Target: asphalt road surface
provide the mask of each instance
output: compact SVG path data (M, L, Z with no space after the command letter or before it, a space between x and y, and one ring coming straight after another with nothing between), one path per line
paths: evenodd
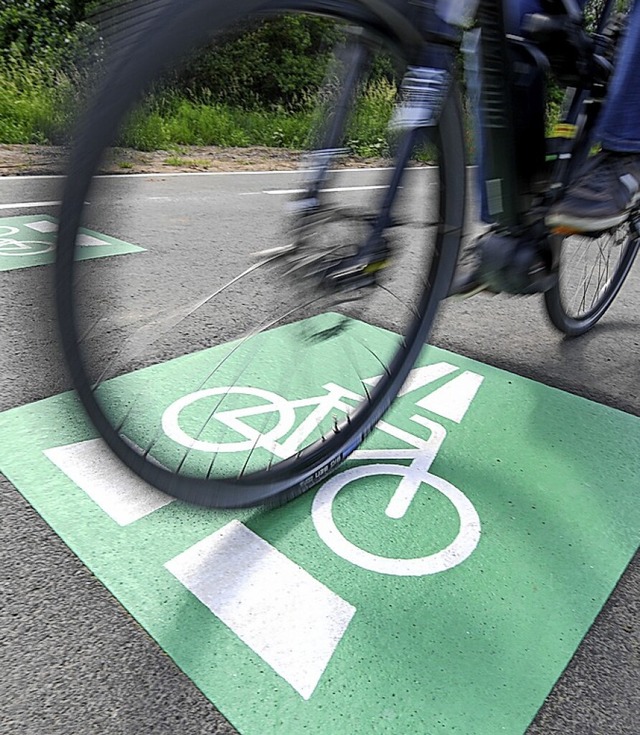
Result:
M2 695L0 706L0 731L11 734L128 733L231 733L236 732L22 498L7 480L0 480L0 608ZM640 416L640 271L636 266L611 311L593 332L578 340L566 340L547 322L541 298L475 297L467 301L446 304L431 341L438 346L622 410ZM639 617L640 559L637 555L529 730L530 734L635 735L640 731L640 630ZM60 393L70 387L58 348L51 286L52 266L0 272L0 411ZM223 229L230 242L241 240L235 227L259 226L261 207L271 206L272 197L262 192L296 186L293 173L120 177L114 195L140 232L129 232L130 242L153 236L159 211L178 201L185 221L194 221L216 195L224 204ZM57 178L0 178L0 216L56 213L60 182ZM350 186L375 186L376 171L347 173L344 180ZM201 276L194 260L193 280ZM220 269L233 267L222 257ZM112 228L119 228L115 209Z

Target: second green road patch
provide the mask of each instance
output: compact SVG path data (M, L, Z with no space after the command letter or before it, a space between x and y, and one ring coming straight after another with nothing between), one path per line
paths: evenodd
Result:
M55 259L55 250L57 227L56 219L46 215L31 215L27 216L0 218L0 271L5 271L52 263ZM103 234L81 228L77 240L76 256L79 261L141 251L143 248Z
M600 610L638 546L640 523L640 419L435 348L426 348L396 404L360 450L324 484L280 510L219 513L185 506L139 482L111 457L84 418L74 396L68 393L0 415L0 469L128 610L242 734L391 735L455 733L462 735L522 735ZM356 322L346 334L323 343L327 369L303 394L282 396L265 376L246 374L245 398L257 398L254 412L246 406L225 412L239 445L252 436L250 416L270 410L283 415L286 403L300 420L331 391L348 391L336 369L342 338L392 340L388 332ZM157 401L144 420L165 428L167 441L189 441L184 415L209 398L195 389L212 355L206 350L125 377L158 385ZM284 445L299 427L275 423L269 439ZM278 366L281 330L263 335L271 346L270 361ZM360 375L375 375L379 367L374 358L359 367Z

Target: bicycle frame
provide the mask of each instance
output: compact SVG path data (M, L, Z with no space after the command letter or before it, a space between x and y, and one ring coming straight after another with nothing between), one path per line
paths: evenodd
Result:
M580 57L580 90L574 89L565 105L566 113L564 123L572 133L563 138L564 144L560 150L550 156L546 148L544 113L546 89L526 89L526 95L518 97L519 79L528 70L543 76L549 70L549 61L534 41L509 32L508 18L513 15L512 0L461 0L457 3L435 0L425 17L428 28L424 32L425 41L449 45L454 36L449 32L443 33L438 17L447 14L448 22L462 26L470 24L475 16L480 33L479 47L481 87L480 101L481 133L485 167L483 186L489 206L489 214L500 230L517 235L532 224L532 212L540 193L540 180L544 175L546 192L541 202L548 207L557 197L573 170L573 140L579 137L579 128L586 126L590 131L595 118L596 106L591 105L588 116L580 120L585 108L585 101L594 87L606 80L612 69L611 65L603 56L604 39L601 32L616 0L606 0L600 14L599 25L591 38L583 31L582 12L575 0L557 0L568 22L569 40ZM527 116L538 116L534 125L522 131L522 122L517 119L518 108L528 104ZM552 172L544 171L548 157L555 161ZM533 110L528 97L532 91L535 96ZM535 37L535 15L530 36ZM538 80L538 85L544 85L544 80Z
M597 42L585 35L567 1L565 14L579 42L571 59L576 88L565 123L572 130L554 164L546 167L544 126L531 127L534 157L520 156L514 91L520 66L540 71L548 58L561 58L563 49L537 53L535 44L507 34L507 0L344 0L243 0L236 8L220 2L212 18L209 0L171 3L155 19L139 47L120 52L86 114L71 160L60 217L56 266L57 307L63 347L78 395L97 430L123 461L143 479L181 499L213 507L239 507L284 501L299 495L329 475L361 445L399 394L427 341L440 301L450 293L465 223L466 177L464 130L457 85L459 52L465 27L478 20L482 33L479 58L484 84L481 100L489 163L486 179L493 190L495 227L472 242L480 264L466 284L474 288L525 293L543 289L526 281L540 262L562 238L548 233L544 211L558 193L546 183L536 189L535 175L541 166L561 188L579 153L589 152L587 133L597 115L586 102L596 98L588 72L599 68L606 82L606 65L597 60ZM284 206L298 232L274 220L272 232L248 220L247 243L285 244L257 254L236 247L230 260L250 259L250 265L218 288L203 271L205 297L171 312L157 335L158 319L144 313L120 319L129 279L115 305L100 281L104 268L94 272L97 293L77 276L78 235L89 190L107 148L146 88L195 47L210 41L212 32L235 31L245 18L279 11L318 13L355 30L346 33L348 56L344 74L322 90L332 114L318 110L324 129L302 197ZM223 447L198 445L183 436L185 451L156 446L160 433L132 413L139 408L145 416L145 396L136 379L108 382L107 378L182 351L191 328L173 329L224 291L219 302L233 312L227 328L223 308L217 315L226 328L209 330L213 344L238 332L236 345L206 374L202 389L228 357L243 346L233 363L232 385L261 350L261 331L308 316L336 312L319 331L292 333L297 342L272 369L281 382L309 367L315 372L323 341L341 334L366 309L351 311L350 302L361 298L373 323L382 312L402 337L372 351L366 338L361 344L381 366L380 378L343 406L345 415L307 436L306 428L292 439L275 431L268 464L250 454L264 437L249 433L241 449L249 453L241 467L212 465ZM404 95L391 120L400 136L395 166L389 171L381 202L353 207L367 197L325 197L332 158L341 149L354 94L365 85L368 58L380 46L401 62ZM567 309L560 293L560 266L548 291L557 300L547 307L558 328L571 335L592 327L615 297L640 242L637 225L631 221L613 278L597 273L595 299ZM416 175L415 180L426 179L426 206L410 197L390 216L418 137L424 134L434 142L436 167ZM391 231L408 212L410 227L425 225L425 243L413 243L388 273L378 273L414 233L413 229ZM606 55L611 59L625 24L624 17L606 25ZM242 417L234 408L218 417L232 429ZM273 308L263 301L262 284L277 289ZM212 263L209 235L201 244L203 262ZM293 288L278 289L277 274L293 279ZM123 340L122 335L142 315L143 325ZM210 322L203 311L194 318L195 329ZM112 220L112 203L108 195L103 198L104 213ZM246 277L264 267L256 289ZM237 313L234 286L242 290L241 314ZM359 378L358 355L346 354ZM539 270L554 276L550 257ZM189 454L190 450L208 452L212 459ZM106 329L95 335L91 331L104 320ZM404 469L386 474L408 478ZM379 285L375 300L363 301ZM152 343L167 335L166 347ZM102 314L101 294L105 296L106 319ZM244 296L256 296L256 309ZM235 360L246 362L236 374ZM174 268L165 275L174 282ZM203 432L213 413L197 431Z
M547 155L544 125L545 94L540 95L536 103L542 107L537 112L540 123L532 139L526 139L523 146L517 143L518 136L532 131L519 131L514 115L518 101L515 97L518 54L530 55L531 65L548 66L548 61L533 42L509 34L506 22L510 1L481 0L478 13L478 21L482 32L480 48L483 83L481 105L483 123L482 137L488 153L484 184L490 205L489 212L500 229L516 234L532 224L531 207L535 206L536 180L543 172ZM593 127L597 106L590 105L588 116L581 120L585 107L585 102L593 87L605 81L613 67L601 56L604 40L602 36L603 26L609 16L614 0L606 0L600 15L600 23L593 36L589 37L582 28L582 12L574 0L560 0L573 35L569 39L580 56L580 89L574 88L565 102L566 111L564 121L566 137L560 139L560 148L549 156L555 163L552 171L547 172L544 196L541 202L543 211L559 196L575 166L575 159L589 151L574 151L574 141L584 125L588 131Z
M395 167L370 236L360 248L358 256L344 271L350 275L359 268L364 270L386 258L383 233L391 224L391 210L418 136L429 132L438 122L441 107L456 73L457 53L463 43L463 30L475 22L480 29L478 86L481 127L483 187L487 215L494 223L494 238L484 243L489 273L505 272L495 280L496 290L524 293L545 290L553 284L551 245L543 216L565 188L573 171L587 156L590 144L588 136L597 115L599 104L585 105L590 96L599 102L593 90L604 83L613 68L603 55L605 40L601 33L615 0L606 0L600 15L600 25L591 37L582 28L582 11L575 0L557 0L562 13L556 17L566 22L569 46L578 58L579 71L575 88L567 95L561 135L555 140L556 151L549 151L545 130L546 76L550 62L535 42L509 33L510 0L424 0L406 4L407 17L412 16L420 32L421 43L415 43L415 34L408 38L405 50L409 64L403 85L409 111L397 110L395 125L405 132L398 146ZM304 198L310 209L318 203L318 193L325 182L333 155L340 149L344 118L355 80L367 61L363 42L356 39L350 68L324 150L316 153ZM388 21L382 10L392 14L399 32L397 3L363 0L364 7ZM528 283L530 271L546 271L537 281ZM532 24L544 25L549 16L533 16ZM525 265L507 274L511 264L519 259ZM536 262L544 250L542 269Z
M526 19L529 40L508 33L509 0L481 0L477 16L481 31L480 58L482 85L481 98L482 138L485 168L483 185L488 218L494 222L493 228L477 241L481 273L491 290L519 294L543 292L556 288L562 238L555 237L545 224L546 212L563 193L573 174L586 158L593 143L592 134L612 68L604 53L607 41L603 33L615 0L607 0L599 16L599 26L592 36L584 30L582 10L574 0L558 0L563 12L559 16L529 15ZM574 55L569 76L573 85L566 90L562 123L556 126L557 136L548 141L545 130L546 78L551 61L539 48L549 22L562 32L567 55ZM519 86L519 77L531 77ZM568 74L563 68L557 68L558 74ZM519 28L521 21L519 17L514 25Z

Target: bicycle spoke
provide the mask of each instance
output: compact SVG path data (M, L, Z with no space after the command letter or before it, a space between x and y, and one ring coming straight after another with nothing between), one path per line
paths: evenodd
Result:
M333 60L329 49L317 58L327 72L327 87L320 92L310 173L282 175L282 189L262 189L260 177L181 179L167 183L162 179L102 177L90 183L104 149L127 131L126 119L145 114L152 98L143 99L150 81L154 103L163 104L164 82L182 73L180 62L195 51L189 44L234 43L249 26L228 25L228 33L214 38L204 27L222 12L197 1L167 4L172 23L156 26L134 51L146 71L144 81L117 64L92 107L68 183L71 201L60 227L64 267L68 268L80 243L72 231L77 223L139 245L146 253L76 265L71 281L61 272L58 279L73 325L64 338L82 400L106 440L132 468L177 497L209 505L260 503L275 486L283 497L304 491L317 472L370 430L378 407L389 404L400 377L405 376L426 337L434 307L426 273L450 279L449 265L440 261L442 240L461 229L464 162L460 156L462 129L455 85L442 107L443 123L429 131L433 166L411 166L411 147L420 136L408 129L402 136L380 129L390 149L402 138L401 165L395 167L392 157L368 173L336 167L336 158L347 159L352 124L367 108L367 96L387 84L388 125L407 61L396 41L388 42L383 28L353 30L353 23L328 19L332 42L343 43L346 54ZM454 193L447 208L447 234L439 226L445 179ZM387 53L397 81L368 62ZM225 23L240 17L233 6L225 6ZM412 338L391 338L389 329ZM299 135L312 141L312 128ZM210 107L226 104L212 97ZM193 18L203 19L196 31ZM147 467L165 470L149 474Z

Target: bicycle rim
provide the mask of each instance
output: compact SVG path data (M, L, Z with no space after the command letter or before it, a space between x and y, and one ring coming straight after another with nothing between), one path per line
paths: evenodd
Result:
M592 235L574 235L563 238L559 248L558 283L554 288L545 293L545 300L549 317L555 326L569 336L577 336L591 329L605 313L616 297L623 284L637 253L639 242L631 222L627 221L616 229Z
M435 164L407 172L392 226L383 233L392 255L376 286L336 292L318 286L317 270L347 258L370 231L390 172L327 173L316 218L300 223L286 203L305 189L304 176L231 176L220 186L216 177L160 179L96 177L106 149L141 112L137 102L143 89L161 90L167 79L166 59L182 59L185 52L239 20L239 13L197 2L187 8L171 7L171 33L166 32L166 21L111 75L86 119L73 156L61 214L56 271L57 302L63 347L77 392L94 426L121 460L145 480L177 498L209 507L236 507L283 502L317 483L363 441L397 394L425 342L440 299L446 294L454 270L463 216L464 168L460 114L454 94L446 104L440 129L431 131L429 152ZM143 247L146 252L80 261L87 253L84 226ZM364 115L376 92L366 79L357 88L365 94L355 115ZM292 258L263 252L303 242L304 250ZM362 336L356 325L364 323L385 329ZM338 386L340 398L327 405L327 386ZM378 25L371 30L379 45L385 38ZM389 40L389 55L397 54L397 39ZM207 101L195 99L188 111ZM278 10L300 10L285 3ZM377 93L390 92L380 81ZM177 61L170 74L182 73ZM346 33L341 22L335 34ZM336 64L327 52L326 63Z

